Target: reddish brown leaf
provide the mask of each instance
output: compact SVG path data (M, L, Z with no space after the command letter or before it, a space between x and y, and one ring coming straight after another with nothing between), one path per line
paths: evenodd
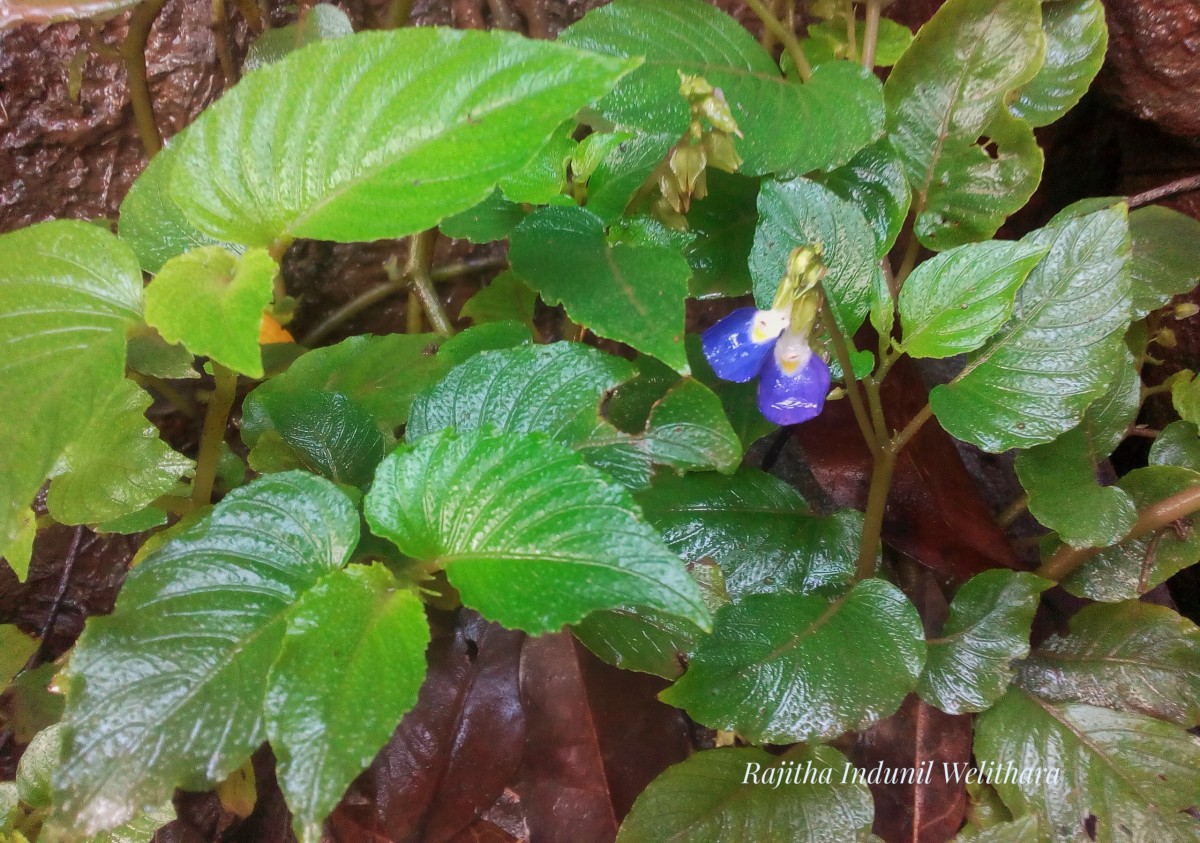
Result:
M883 541L936 571L962 579L993 567L1020 567L1002 531L996 525L992 512L981 497L952 440L932 418L909 444L898 459L883 530ZM814 476L838 506L864 508L873 463L846 399L830 403L819 417L795 428L795 434ZM882 390L888 425L899 430L927 403L928 395L916 369L907 358L900 359L886 379Z

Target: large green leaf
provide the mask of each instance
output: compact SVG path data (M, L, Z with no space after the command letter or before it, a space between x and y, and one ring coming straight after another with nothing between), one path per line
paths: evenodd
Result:
M563 121L607 92L636 62L591 55L557 43L531 40L507 33L421 28L363 33L313 44L249 75L197 119L180 143L170 194L199 229L222 239L265 247L282 238L306 237L344 242L393 238L430 228L444 218L483 201L501 179L522 169L542 148Z
M280 268L264 249L252 249L239 257L218 246L206 246L195 249L167 261L146 289L146 322L157 329L167 343L179 343L195 355L211 357L214 361L251 377L263 377L263 368L259 340L263 314L273 298L273 281Z
M399 449L381 463L366 501L367 519L375 533L393 541L404 554L444 568L465 604L510 627L541 634L578 621L592 611L634 605L674 614L707 628L709 616L697 586L678 559L642 518L628 492L582 461L581 457L545 435L443 430Z
M862 514L847 509L830 516L813 516L795 488L757 469L744 468L731 477L709 474L656 477L652 487L636 496L651 523L660 531L670 547L689 563L708 558L720 565L730 597L736 601L753 594L785 593L804 594L811 592L836 593L848 587L854 574L862 526Z
M859 582L847 595L831 601L816 595L765 594L748 596L716 613L713 634L700 643L683 678L660 695L664 701L686 709L694 720L712 728L735 731L754 742L785 743L831 738L868 725L894 713L917 680L926 658L923 631L916 609L897 588L878 578Z
M638 798L618 834L617 843L727 843L731 841L756 841L760 843L815 843L822 841L850 841L868 837L873 821L874 805L869 788L861 782L842 782L849 761L838 751L828 746L800 747L779 757L756 747L731 748L700 752L660 775Z
M820 67L806 84L798 85L785 80L771 56L732 18L701 0L618 0L590 13L562 34L561 40L578 47L622 57L644 57L644 64L624 79L599 105L600 114L619 126L681 137L690 125L688 103L679 93L681 73L701 76L721 90L743 135L736 146L744 161L740 171L754 175L769 173L800 173L841 165L881 134L883 114L880 86L868 71L847 62Z
M127 578L112 615L90 618L67 667L66 758L55 781L55 811L59 822L88 834L111 828L131 818L139 807L165 802L177 785L199 790L221 781L244 763L265 738L263 711L268 671L278 657L292 605L323 576L343 565L358 540L359 515L347 496L327 481L302 472L267 476L230 493L211 512L155 547Z
M856 204L873 229L877 242L876 254L881 257L887 253L895 243L908 213L911 201L911 192L900 159L889 142L885 139L863 149L846 164L818 178L823 184L846 201Z
M707 173L708 196L693 201L687 215L689 231L695 234L695 238L684 250L692 269L691 294L699 299L717 295L732 296L748 294L752 284L747 265L758 218L757 201L759 181L716 171Z
M121 239L131 247L145 272L157 273L166 261L194 248L216 245L224 246L231 251L238 251L241 247L225 244L195 228L169 194L170 181L185 128L173 141L157 153L134 182L122 202L119 209L118 232Z
M1120 712L1081 703L1051 704L1015 687L1000 702L976 719L975 759L999 768L990 780L1014 815L1038 812L1049 824L1043 840L1150 841L1195 841L1197 820L1179 812L1196 804L1200 796L1200 742L1180 727L1138 714ZM1006 774L1006 764L1019 768L1017 774Z
M1102 0L1053 0L1042 4L1042 23L1047 43L1045 61L1034 78L1020 88L1018 99L1010 106L1011 112L1036 127L1045 126L1056 121L1074 106L1088 90L1104 61L1108 40L1108 36Z
M1112 602L1137 598L1178 572L1200 560L1200 516L1194 515L1184 519L1177 525L1170 525L1134 539L1126 539L1102 551L1064 579L1061 584L1071 593L1094 600ZM1171 466L1152 466L1130 472L1116 484L1132 499L1136 508L1140 510L1200 484L1200 473L1186 468Z
M368 765L390 737L405 713L414 705L425 674L425 650L431 637L422 604L415 592L401 587L391 573L378 563L369 567L355 565L333 571L300 597L291 614L279 658L271 670L266 701L267 731L279 764L279 782L293 815L297 835L303 843L319 843L322 821L338 803L349 784Z
M1138 712L1190 728L1200 724L1200 631L1195 624L1168 608L1135 600L1114 604L1089 604L1071 618L1069 636L1054 635L1041 644L1020 667L1019 680L1021 685L1047 700L1083 703Z
M109 391L116 389L123 373L127 329L139 319L142 303L142 276L136 258L126 245L98 226L76 221L53 221L0 236L0 348L0 406L6 408L0 422L0 555L16 538L23 515L64 449L84 431Z
M758 200L759 222L750 256L750 272L753 279L755 298L760 308L769 308L785 271L789 256L794 248L819 243L823 248L823 260L828 269L823 285L834 313L845 335L852 336L866 317L872 282L879 270L876 254L875 234L856 205L841 198L828 188L807 179L795 179L787 182L767 181L761 187Z
M917 267L905 282L898 299L905 351L912 356L940 358L976 350L1010 318L1017 290L1047 251L1032 244L994 241L957 247L936 256Z
M1174 210L1158 206L1135 209L1129 216L1132 251L1130 263L1132 310L1136 320L1165 305L1177 294L1191 291L1200 280L1200 221Z
M928 659L917 689L923 699L952 714L985 710L1005 693L1013 674L1013 662L1028 653L1031 626L1041 593L1054 583L1028 573L997 569L978 574L962 586L951 603L949 616L939 637L928 642Z
M1007 97L1034 78L1046 54L1038 0L948 0L930 19L892 70L885 87L888 132L914 190L915 232L923 244L937 250L991 237L1009 214L1023 206L1035 190L1041 175L1042 155L1029 124L1008 113ZM992 153L978 142L987 137Z
M685 258L676 250L652 244L611 243L606 239L603 221L584 208L551 206L532 213L512 234L509 257L514 272L542 295L548 305L562 304L571 318L603 337L623 342L644 353L651 354L681 372L688 372L683 342L685 305L691 271Z
M131 381L122 379L115 384L77 439L66 447L55 470L55 475L47 500L48 511L59 523L74 524L104 522L137 512L175 487L181 476L192 469L194 462L174 451L161 440L158 429L143 415L153 402L151 396Z
M1200 471L1200 428L1194 423L1180 420L1171 423L1159 433L1150 449L1149 460L1150 465L1175 465Z
M1049 250L1019 291L1011 320L982 348L970 355L963 371L948 384L933 388L930 397L931 408L945 429L958 438L991 452L1046 443L1078 424L1088 406L1106 392L1125 352L1120 336L1129 322L1128 239L1124 210L1119 207L1057 222L1028 235L1022 242Z
M1029 496L1029 511L1044 525L1058 532L1060 539L1077 547L1108 546L1123 538L1133 526L1136 516L1134 501L1119 486L1101 486L1097 481L1097 470L1122 440L1141 407L1141 381L1131 355L1126 351L1109 390L1087 410L1081 423L1052 442L1017 454L1015 465L1016 472Z

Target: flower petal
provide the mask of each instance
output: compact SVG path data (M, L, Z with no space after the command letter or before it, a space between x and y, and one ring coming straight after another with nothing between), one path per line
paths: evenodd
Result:
M757 333L754 323L766 321L760 318L760 314L768 313L749 307L735 311L704 332L702 336L702 348L707 359L717 376L727 381L747 382L757 375L774 346L783 326L770 325L764 335L763 325ZM756 333L762 338L756 340Z
M758 400L760 411L769 421L782 426L800 423L813 418L822 411L830 386L831 378L828 366L820 356L814 353L809 358L807 362L789 375L781 367L774 354L770 356L763 369L758 392Z

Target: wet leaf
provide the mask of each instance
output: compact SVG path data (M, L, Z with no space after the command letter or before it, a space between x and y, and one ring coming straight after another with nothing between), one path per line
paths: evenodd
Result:
M1058 120L1072 108L1086 93L1104 61L1108 40L1104 6L1101 0L1068 0L1064 2L1050 2L1042 4L1042 25L1047 41L1045 60L1035 76L1020 89L1017 99L1010 107L1011 112L1035 127L1046 126Z
M890 143L883 140L863 149L846 164L817 179L844 200L856 204L871 226L876 238L876 254L883 257L896 242L911 203L911 192L900 160Z
M1176 421L1164 428L1155 439L1150 451L1149 459L1150 465L1174 465L1200 471L1200 430L1194 422Z
M1192 290L1200 280L1200 221L1174 210L1158 206L1150 206L1133 210L1129 216L1132 254L1129 267L1131 278L1132 312L1135 319L1141 318L1168 303L1174 295Z

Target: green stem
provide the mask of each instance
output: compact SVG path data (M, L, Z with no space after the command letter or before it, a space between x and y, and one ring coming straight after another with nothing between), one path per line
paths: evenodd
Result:
M1194 486L1147 507L1141 511L1133 527L1122 541L1131 541L1168 526L1174 522L1200 511L1200 486ZM1095 547L1075 548L1065 544L1036 571L1037 575L1059 582L1103 549Z
M920 251L920 243L914 231L910 230L909 236L901 263L895 275L894 285L897 296L904 282L915 267Z
M196 506L203 506L210 503L220 455L221 446L224 442L229 416L236 397L237 383L237 374L212 360L211 363L215 378L215 387L207 405L193 484L192 502Z
M410 23L411 14L413 5L413 0L392 0L388 7L386 15L383 24L383 29L393 29L405 27Z
M802 81L808 81L812 74L812 68L794 31L786 27L761 0L746 0L747 5L759 17L765 28L771 32L784 46L791 58Z
M405 274L435 332L444 337L448 337L454 334L453 326L438 296L431 274L433 250L437 236L437 229L430 229L413 236L410 240L409 253Z
M126 67L132 109L138 133L148 158L152 157L161 150L162 140L156 124L147 75L145 52L150 30L157 16L165 4L165 0L147 0L135 8L130 18L128 32L119 50Z
M1007 530L1019 518L1028 511L1029 502L1029 498L1026 493L1015 500L998 515L996 519L997 525L1002 529Z
M867 0L865 15L865 28L862 55L862 64L869 70L874 70L876 54L881 13L881 5L880 0Z
M876 557L880 542L887 500L889 495L896 461L895 455L885 449L875 459L869 488L859 555L857 560L855 580L866 579L874 575Z
M859 59L857 40L857 30L856 25L857 21L856 8L853 0L847 0L844 4L845 10L844 14L846 22L847 30L846 36L848 49L846 58L852 62L857 62Z
M826 298L822 296L821 308L822 322L828 329L836 357L842 369L846 393L859 428L869 449L874 456L881 451L881 442L876 436L864 403L860 383L854 375L847 343L839 328Z

